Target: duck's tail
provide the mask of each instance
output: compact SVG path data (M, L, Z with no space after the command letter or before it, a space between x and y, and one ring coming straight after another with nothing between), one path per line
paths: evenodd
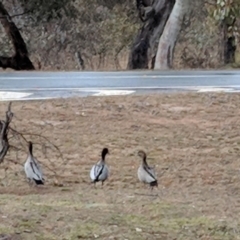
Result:
M35 183L38 185L44 185L44 184L43 180L38 180L34 179Z
M95 178L95 179L90 182L94 184L99 181L98 180L98 179Z
M151 182L150 181L150 186L153 187L155 186L158 187L158 181L156 180Z

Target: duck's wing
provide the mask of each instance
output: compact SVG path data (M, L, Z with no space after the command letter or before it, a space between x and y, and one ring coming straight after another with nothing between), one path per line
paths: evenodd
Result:
M147 182L150 182L158 180L156 179L156 175L153 167L145 166L143 166L144 172L145 170L146 176L145 174Z
M90 172L90 177L92 180L93 181L99 180L100 175L103 173L104 168L104 164L102 164L99 162L93 166Z
M27 178L32 178L32 172L31 168L30 163L28 160L28 158L24 165L25 175L26 173Z
M44 180L43 177L42 169L41 168L38 162L33 158L32 158L26 163L25 170L28 177L36 180Z
M107 179L109 174L108 166L105 164L104 164L102 169L101 172L99 172L98 180L101 181L103 181Z
M95 169L96 165L93 165L90 172L90 177L93 182L95 179Z

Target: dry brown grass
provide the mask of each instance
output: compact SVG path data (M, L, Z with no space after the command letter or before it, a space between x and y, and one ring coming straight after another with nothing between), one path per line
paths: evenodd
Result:
M2 183L0 190L0 233L15 234L22 239L120 239L182 239L186 240L199 239L216 239L227 240L240 239L239 226L240 201L239 172L240 163L239 158L240 138L239 134L240 124L240 94L214 94L185 94L108 97L90 97L78 99L26 102L17 102L12 105L15 113L14 122L18 130L44 134L60 147L64 155L65 164L52 156L53 163L43 159L40 150L36 149L35 154L43 164L55 169L61 177L54 176L52 172L45 168L47 181L45 186L31 189L27 183L21 166L4 163L2 169L9 165L6 178L1 169ZM149 155L149 164L155 165L160 187L151 193L149 189L138 182L136 172L140 161L136 154L138 149L144 149ZM89 171L100 155L101 149L106 146L110 151L107 161L111 168L111 176L102 189L100 185L95 190L90 183ZM7 104L1 102L0 109L3 116ZM23 163L27 155L21 157Z

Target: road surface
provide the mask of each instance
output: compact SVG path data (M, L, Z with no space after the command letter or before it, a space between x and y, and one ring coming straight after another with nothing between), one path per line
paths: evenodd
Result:
M140 94L152 92L175 91L217 91L240 92L240 71L223 71L127 71L105 72L0 72L0 100L15 100L41 99L76 96L103 95Z

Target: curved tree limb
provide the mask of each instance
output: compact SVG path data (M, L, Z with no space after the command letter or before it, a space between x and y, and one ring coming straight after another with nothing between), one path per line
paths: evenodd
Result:
M139 31L134 41L129 55L128 64L128 69L147 69L149 65L149 62L152 62L152 69L154 66L154 59L156 54L158 42L160 37L163 32L166 23L170 15L176 0L169 0L141 1L137 0L137 6L141 12L143 8L145 9L144 16L145 17L143 25Z
M50 157L54 155L57 159L61 158L62 162L57 161L57 164L63 165L67 163L64 160L63 155L58 146L53 143L46 137L40 134L23 132L18 131L14 128L10 126L13 116L13 112L11 111L11 107L12 103L10 101L8 108L6 112L6 116L5 120L0 120L0 163L6 162L23 165L22 160L22 154L26 155L27 150L26 146L28 142L28 138L30 137L36 140L34 143L36 145L40 145L40 150L44 156L50 164L40 163L53 174L57 178L61 176L60 172L55 171L56 161ZM7 153L10 153L8 157L6 157ZM14 155L12 157L12 150ZM47 151L49 148L51 151ZM8 170L8 164L6 168ZM64 172L64 167L63 170Z
M0 2L0 21L7 34L11 40L14 47L15 54L11 57L8 57L0 56L0 65L3 69L10 68L14 69L15 70L35 70L35 69L30 59L29 60L28 51L26 45L18 29L13 21L12 21L10 16L7 11L4 7L2 2Z

